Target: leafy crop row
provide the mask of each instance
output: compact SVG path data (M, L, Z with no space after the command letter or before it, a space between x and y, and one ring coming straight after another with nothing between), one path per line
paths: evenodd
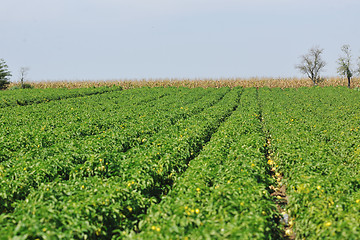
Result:
M23 105L27 105L56 100L79 97L88 95L99 94L109 92L122 90L122 87L101 87L97 88L89 88L67 89L65 88L51 89L51 91L42 89L21 89L9 91L0 91L0 109L8 106Z
M38 237L79 238L109 236L116 229L124 229L133 225L133 221L163 194L171 185L171 176L185 167L192 155L197 153L222 121L236 106L240 90L232 90L219 102L211 107L215 100L221 98L229 89L224 89L215 90L206 90L215 93L208 96L206 101L197 102L198 107L187 108L186 106L173 109L180 112L209 107L199 114L193 114L188 118L179 121L145 140L142 145L135 146L126 153L121 153L115 148L106 149L105 155L101 156L100 152L91 156L74 170L74 176L69 179L56 179L51 182L42 184L37 188L30 192L29 196L23 201L13 203L14 212L2 215L1 224L5 232L0 232L6 236ZM86 175L87 169L98 174ZM41 168L33 172L34 176L41 172ZM158 119L157 115L153 113L152 118Z
M286 186L286 210L292 221L286 222L299 239L358 239L360 235L360 197L359 92L341 88L268 89L214 88L141 88L59 100L24 106L3 107L0 113L0 239L231 239L282 239L279 209L272 194L277 185Z
M0 170L2 173L0 177L2 187L0 192L1 206L2 211L12 209L11 204L16 200L20 200L26 197L32 188L36 188L39 184L52 181L57 178L68 180L66 179L105 173L98 166L98 158L104 158L108 161L129 148L143 143L146 138L165 127L171 124L177 119L187 117L186 110L190 114L195 113L205 107L210 105L223 96L226 91L225 89L202 99L203 94L212 92L209 90L199 90L191 91L192 95L187 92L183 95L178 92L177 96L171 96L167 99L163 98L162 101L154 101L152 106L145 104L144 108L135 105L138 110L142 110L143 115L139 117L138 112L132 113L131 107L124 107L120 109L127 112L123 115L122 113L110 116L105 120L112 123L112 128L106 129L98 129L99 134L91 135L76 139L70 139L66 141L61 141L48 147L34 145L28 149L26 153L12 152L13 157L8 160L1 163ZM174 107L172 112L168 111L170 105ZM70 129L77 131L79 126ZM195 101L200 97L200 102ZM100 120L95 123L101 124ZM59 140L58 134L55 139ZM44 133L47 137L49 133ZM186 109L182 110L183 105ZM13 141L17 141L14 137Z
M4 109L0 114L1 135L5 137L0 138L1 151L0 156L0 161L4 161L10 157L12 153L25 152L27 153L35 148L45 148L62 141L67 140L100 134L110 129L117 128L124 128L133 121L139 119L142 121L144 110L151 108L152 112L157 111L155 104L156 100L167 96L170 100L175 92L181 99L186 92L161 89L140 89L106 94L99 96L91 96L83 98L69 99L24 107L11 107ZM173 103L165 99L157 104L165 105Z
M259 239L278 239L280 230L276 223L276 206L271 200L267 187L273 183L273 179L267 173L268 169L264 146L266 139L262 130L259 115L259 108L256 98L256 89L246 89L242 95L239 107L220 127L198 156L190 162L189 167L185 173L176 180L174 187L171 191L160 203L151 207L144 219L139 225L140 234L135 231L126 234L128 238L143 239Z
M360 233L360 167L359 163L360 149L359 123L360 97L358 93L344 88L299 88L298 90L292 89L260 89L260 96L263 106L263 114L267 129L271 134L271 146L273 153L272 160L278 165L279 171L283 173L283 180L287 188L287 193L289 200L288 211L295 220L294 230L297 238L302 239L359 239Z
M112 129L120 128L124 128L125 123L132 119L137 119L140 114L133 109L145 109L152 105L154 100L164 96L163 91L129 91L117 93L103 94L101 97L97 96L91 96L83 98L69 99L24 107L9 107L0 113L1 136L0 141L0 163L9 160L15 161L18 158L28 157L28 155L34 156L55 145L64 142L74 141L89 136L96 136ZM134 94L137 100L131 100ZM150 103L144 104L143 99Z

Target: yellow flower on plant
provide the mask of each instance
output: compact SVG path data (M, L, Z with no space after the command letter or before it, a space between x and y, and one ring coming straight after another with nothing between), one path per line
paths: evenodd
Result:
M291 236L293 233L292 229L289 228L285 230L285 234L288 236Z
M332 224L332 222L328 222L330 221L326 222L323 224L327 227L331 226Z
M292 227L294 225L294 221L292 220L289 221L289 226Z

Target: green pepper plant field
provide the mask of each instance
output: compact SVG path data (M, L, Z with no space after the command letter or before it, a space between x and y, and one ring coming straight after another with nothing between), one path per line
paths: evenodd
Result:
M199 239L360 239L360 92L343 87L259 88L227 88L146 87L123 90L119 87L81 89L32 89L5 91L0 92L0 239Z

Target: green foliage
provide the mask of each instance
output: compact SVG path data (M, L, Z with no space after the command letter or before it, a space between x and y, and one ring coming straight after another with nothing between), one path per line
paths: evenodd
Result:
M196 158L191 161L186 172L176 180L176 184L170 193L162 199L161 203L154 205L149 209L145 219L140 222L138 230L127 233L125 238L146 239L270 239L278 239L281 230L274 220L277 216L275 204L271 200L267 187L274 181L267 173L269 169L264 152L264 143L266 143L266 137L261 127L259 116L259 108L256 98L256 89L246 89L242 95L239 108L226 120L222 123L218 130ZM135 233L140 230L140 234Z
M28 146L35 151L33 158L38 159L39 155L47 158L35 165L31 164L32 160L28 159L32 154L24 159L11 161L11 159L4 162L10 170L4 179L18 174L10 169L23 169L11 186L3 188L3 210L12 212L16 199L21 200L29 194L35 185L38 190L34 192L37 196L41 190L52 189L62 196L63 188L56 181L57 176L64 180L71 179L64 182L74 193L69 195L70 201L74 197L79 198L75 193L85 187L93 179L103 178L110 184L105 186L109 190L103 189L99 185L94 186L95 192L101 195L93 196L91 191L87 192L89 203L92 207L95 199L96 209L101 208L108 198L102 194L106 191L111 191L114 198L120 205L109 205L110 217L116 216L117 221L122 219L122 224L116 228L124 227L132 223L134 217L141 213L143 209L154 201L155 196L149 196L152 190L165 191L168 187L160 188L157 184L165 181L169 173L161 172L161 175L150 166L146 156L151 157L155 161L160 157L159 146L166 146L167 151L166 155L171 154L164 159L164 169L172 169L165 164L180 164L176 169L180 169L182 161L175 161L181 159L186 160L191 154L185 151L198 151L202 141L208 137L208 133L214 128L206 121L201 124L194 122L199 131L189 136L189 144L185 141L176 153L171 152L179 142L173 140L179 136L174 134L183 124L187 125L192 122L185 119L164 132L158 134L163 140L157 137L151 140L150 136L161 129L161 122L168 126L176 122L176 118L186 118L195 113L214 104L222 98L229 89L197 89L192 91L195 96L183 95L179 89L167 89L161 88L157 91L146 89L127 90L124 95L135 100L139 106L133 105L128 100L115 97L115 101L122 104L123 111L114 112L118 114L125 113L123 123L119 117L115 117L110 131L98 130L98 134L86 131L91 136L81 135L81 139L86 137L85 141L58 146L52 145L44 149L37 146ZM63 231L80 237L89 234L94 236L98 234L93 226L101 226L101 222L93 220L88 228L78 225L86 232L78 233L73 233L76 224L64 224ZM20 234L24 234L27 227L39 221L39 217L46 220L45 211L34 216L30 215ZM73 218L73 209L66 213L64 200L58 202L57 209L61 210L63 216ZM42 198L38 204L46 209L54 200ZM52 225L50 218L46 229L56 232L60 230ZM23 217L23 213L16 211L22 207L16 205L13 217ZM101 233L106 235L111 233L108 225L101 227ZM227 105L221 104L217 107L219 114L232 109L222 109ZM77 123L69 129L76 133L78 129L77 125L81 126L82 121L75 121ZM12 230L11 220L7 227L9 234L18 234ZM208 117L213 116L215 107L207 109ZM220 122L221 118L210 118L215 125ZM26 199L37 201L38 197L29 195ZM146 94L142 99L135 94L140 92ZM162 97L160 101L150 101L150 92L153 100ZM68 131L61 130L65 137L69 136ZM137 166L142 166L144 171L136 171ZM126 153L120 153L128 150L130 145L135 147ZM114 111L114 105L109 104L109 110ZM139 195L128 187L135 187ZM100 115L108 122L109 116ZM100 113L94 109L88 108L91 112ZM143 157L143 163L135 164ZM145 172L149 167L155 171ZM205 121L204 114L198 116ZM172 111L173 116L169 115L169 107ZM88 118L99 123L96 119L86 116ZM135 146L139 144L148 145L143 147ZM35 176L30 177L33 172L37 172ZM78 153L71 154L76 148ZM29 205L37 205L35 201ZM79 217L79 225L83 218ZM128 199L123 204L122 199ZM148 129L152 125L155 129ZM148 149L145 153L141 149ZM50 182L44 186L40 184ZM70 119L66 118L67 121L74 121ZM156 138L157 144L153 144ZM113 221L106 217L107 221ZM127 116L132 113L133 117ZM203 128L204 124L209 127ZM73 108L74 104L68 106ZM104 149L100 146L102 142ZM114 142L113 138L119 142ZM65 108L64 104L60 104Z
M274 161L279 165L279 170L283 173L289 199L288 210L295 223L294 229L296 236L300 239L359 239L360 220L359 216L360 204L360 166L358 161L360 154L359 116L358 112L360 108L359 93L340 87L338 88L318 88L310 89L306 88L278 90L260 89L260 99L262 100L264 121L272 137L272 151L276 153Z
M45 102L48 102L54 100L59 100L69 98L73 98L86 96L90 95L99 94L115 91L120 91L123 89L120 87L108 87L88 88L68 89L64 88L50 89L35 89L29 84L24 84L24 89L21 88L21 86L15 86L11 88L12 91L6 91L0 92L0 108L17 105L27 105Z
M9 72L8 67L3 59L0 59L0 90L6 89L8 84L10 84L10 80L9 78L11 75L10 70Z
M278 222L279 214L269 186L275 186L277 180L270 173L270 168L276 168L283 176L280 183L287 186L288 205L286 210L295 223L293 230L299 239L358 239L360 235L359 215L360 205L359 124L360 92L343 88L255 89L227 88L140 88L123 91L99 91L98 87L80 91L24 89L11 91L15 96L26 95L28 106L18 106L4 90L0 96L12 103L3 107L0 112L0 233L1 239L246 239L281 239L282 225Z

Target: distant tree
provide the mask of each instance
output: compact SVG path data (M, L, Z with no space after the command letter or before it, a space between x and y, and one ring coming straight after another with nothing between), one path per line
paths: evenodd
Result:
M20 78L21 88L24 89L25 87L24 82L26 77L29 70L29 68L25 67L21 67L20 70Z
M341 49L344 55L340 57L339 58L337 62L339 66L338 65L337 71L339 74L340 75L346 77L348 81L348 88L352 87L351 86L351 78L353 77L353 73L356 72L353 70L352 61L352 57L350 47L349 45L343 45Z
M320 73L326 64L326 62L322 60L321 55L323 53L323 49L319 49L318 47L314 47L309 50L308 54L302 55L301 58L301 62L300 64L295 66L296 68L300 70L300 72L307 75L312 81L314 85L315 86L323 80L324 79L320 78Z
M8 88L7 87L9 83L10 85L10 81L9 77L11 76L10 70L9 72L8 67L3 59L0 59L0 90Z

